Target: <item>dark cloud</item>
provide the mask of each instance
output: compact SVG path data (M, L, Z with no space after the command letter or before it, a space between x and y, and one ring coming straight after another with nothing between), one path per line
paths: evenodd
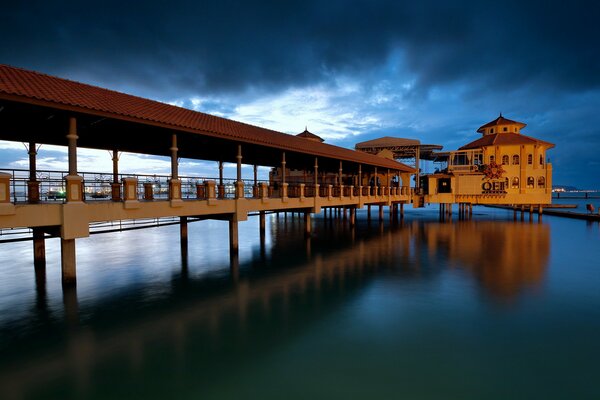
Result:
M469 81L483 88L517 87L527 82L569 90L596 87L600 84L600 55L595 47L600 31L595 19L600 8L595 2L541 2L507 1L487 6L478 1L466 2L427 1L266 1L260 2L222 0L218 1L150 1L140 2L22 1L3 6L4 18L0 30L4 39L0 51L2 62L117 87L126 86L144 94L195 92L242 92L250 88L265 90L320 81L336 74L356 74L385 63L392 51L401 52L403 61L416 78L415 90L426 91L433 86L459 81Z

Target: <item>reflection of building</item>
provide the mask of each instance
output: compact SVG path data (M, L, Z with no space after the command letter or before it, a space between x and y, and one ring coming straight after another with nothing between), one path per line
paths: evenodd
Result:
M441 224L429 224L425 226L424 238L430 255L446 251L449 263L472 271L485 290L496 297L507 299L514 297L524 288L538 284L543 278L548 261L550 248L550 237L549 226L542 224L518 224L495 221L482 221L475 223Z
M480 127L477 131L482 134L481 138L463 146L459 150L438 154L438 158L446 161L448 167L438 173L421 177L421 185L426 202L441 203L510 204L551 204L552 167L546 158L546 153L554 144L520 134L520 130L527 124L506 119L501 114L498 118Z

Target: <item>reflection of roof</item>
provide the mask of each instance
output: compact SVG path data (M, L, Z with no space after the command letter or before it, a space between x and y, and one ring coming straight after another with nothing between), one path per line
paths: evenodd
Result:
M143 128L156 127L162 132L174 131L187 135L188 139L197 143L204 139L203 146L187 146L185 157L222 160L229 161L213 149L223 140L260 146L262 152L283 150L302 154L377 166L411 172L413 169L401 163L348 149L308 140L267 129L118 92L5 65L0 64L0 99L26 104L109 118L115 121L137 123ZM125 151L139 152L150 151L152 144L138 139L135 135L124 134L119 139L128 146ZM114 137L110 138L108 132L97 130L92 148L112 148ZM263 154L257 155L250 154L244 159L250 162L268 161ZM47 135L47 139L57 140Z
M533 144L539 144L550 148L554 147L554 144L524 135L515 133L503 133L499 133L486 135L479 139L460 147L459 150L471 149L494 145L510 145Z
M417 148L419 149L420 159L432 159L432 153L437 150L441 150L443 146L430 144L421 144L419 140L386 136L368 141L358 143L354 146L356 150L373 154L377 154L385 149L392 151L395 158L410 158L415 157Z
M321 142L324 142L324 139L308 131L306 127L305 131L301 132L302 133L295 135L298 137L304 138L310 140Z
M516 125L520 127L518 128L523 128L527 125L526 124L508 119L503 117L501 113L500 116L494 120L485 124L478 129L477 132L482 133L484 133L485 128L488 128L493 126L508 125Z

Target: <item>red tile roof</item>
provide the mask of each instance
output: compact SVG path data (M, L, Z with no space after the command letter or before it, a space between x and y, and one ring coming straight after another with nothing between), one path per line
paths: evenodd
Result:
M296 135L298 137L319 142L324 142L324 139L323 139L317 135L314 134L305 129L306 130Z
M22 69L0 64L0 98L18 102L36 104L83 113L100 115L112 118L129 120L144 124L153 125L231 140L265 146L307 154L381 167L408 172L412 172L413 168L398 162L344 148L308 140L279 132L162 103L102 88Z
M523 123L504 118L501 113L500 116L494 120L481 126L477 131L477 132L482 133L484 133L485 128L502 125L518 125L520 129L521 128L524 128L527 124Z
M501 145L513 145L536 144L550 148L554 147L554 144L524 135L515 133L505 133L500 133L485 135L481 138L459 148L459 150L463 150L479 148L486 146Z

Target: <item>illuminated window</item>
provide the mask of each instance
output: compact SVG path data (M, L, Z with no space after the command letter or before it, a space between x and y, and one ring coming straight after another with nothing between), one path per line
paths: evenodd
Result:
M527 161L528 164L531 165L532 165L533 161L533 157L532 154L528 154Z
M512 188L519 188L520 184L519 186L519 178L517 177L513 177L512 182Z
M503 155L502 158L502 164L504 165L508 165L509 163L509 156L507 155Z
M519 165L519 155L513 155L512 164L515 165Z
M534 188L535 183L535 179L531 176L527 178L527 188Z
M538 187L540 188L544 188L545 186L545 178L543 176L539 176L541 177L538 177Z

